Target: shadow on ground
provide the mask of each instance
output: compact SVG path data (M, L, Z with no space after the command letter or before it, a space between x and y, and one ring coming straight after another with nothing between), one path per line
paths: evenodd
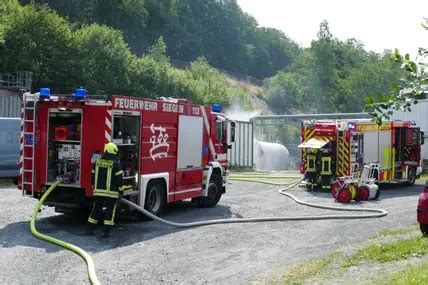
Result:
M95 236L86 236L85 234L87 217L74 217L63 214L37 219L36 226L37 230L42 233L75 245L91 252L98 252L146 241L180 231L187 230L191 228L176 228L154 221L135 222L127 218L119 218L112 232L112 236L108 239L102 238L102 225L97 228ZM183 223L206 220L229 218L233 217L229 207L218 205L213 208L208 208L202 209L189 202L174 203L162 217L163 218L171 221ZM45 248L47 252L56 252L64 249L57 246L38 239L31 235L29 226L29 222L16 222L8 225L0 230L0 248L10 248L18 246L22 246L40 248Z

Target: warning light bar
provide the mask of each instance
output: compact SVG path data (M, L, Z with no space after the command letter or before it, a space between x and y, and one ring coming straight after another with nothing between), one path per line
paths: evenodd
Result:
M213 104L212 107L212 111L214 112L218 112L219 114L222 110L222 106L219 104Z
M40 88L39 97L41 99L50 99L50 88Z

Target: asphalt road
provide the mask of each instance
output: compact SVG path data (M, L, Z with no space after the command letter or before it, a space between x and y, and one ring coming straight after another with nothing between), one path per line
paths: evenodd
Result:
M422 185L410 187L389 186L383 189L380 200L359 203L355 203L350 207L376 207L386 209L389 213L385 218L366 220L334 220L215 225L189 229L177 229L152 221L138 223L119 221L110 239L102 239L100 230L95 237L84 236L85 226L84 221L69 218L46 207L40 214L37 227L40 231L76 245L88 251L93 257L98 277L102 284L243 284L263 280L263 277L277 274L289 266L302 261L323 256L328 253L360 243L384 229L403 228L416 221L416 204ZM84 260L74 253L37 239L31 235L28 224L36 200L23 196L15 187L0 186L0 284L89 284ZM277 193L278 187L233 181L217 207L208 209L201 209L185 202L173 205L163 217L176 222L185 222L234 217L313 215L330 214L334 212L305 207L297 204L290 199ZM329 193L307 192L298 187L290 191L300 199L311 202L337 206Z

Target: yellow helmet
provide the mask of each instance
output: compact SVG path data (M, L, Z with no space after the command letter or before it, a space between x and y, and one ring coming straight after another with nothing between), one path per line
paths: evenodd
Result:
M114 143L110 142L106 144L104 148L104 152L105 152L116 155L118 152L118 148Z

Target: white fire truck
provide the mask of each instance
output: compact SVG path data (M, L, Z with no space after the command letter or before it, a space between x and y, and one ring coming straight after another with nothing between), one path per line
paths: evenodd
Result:
M133 190L126 193L127 198L155 214L161 213L168 203L191 198L194 202L203 207L215 206L224 192L228 174L227 150L234 139L234 122L228 120L221 112L221 106L215 105L211 108L194 105L189 100L160 98L156 100L112 95L110 99L86 95L86 89L77 89L73 95L51 95L49 88L42 88L38 94L24 94L23 99L21 133L20 188L24 193L39 199L43 192L61 176L62 182L46 201L46 205L55 207L56 212L64 212L89 206L93 195L91 180L91 170L96 159L102 155L104 144L110 141L118 146L121 163L124 173L124 184Z
M301 155L301 165L300 170L311 183L328 188L331 180L340 177L352 176L354 171L361 171L364 165L376 164L375 177L378 183L389 182L397 182L409 185L414 184L417 177L422 171L421 162L421 147L424 143L424 134L414 121L405 121L397 120L384 122L380 127L369 119L347 119L345 120L308 120L302 122L301 136L302 142L299 146L302 150ZM316 161L310 165L308 158L311 152Z

